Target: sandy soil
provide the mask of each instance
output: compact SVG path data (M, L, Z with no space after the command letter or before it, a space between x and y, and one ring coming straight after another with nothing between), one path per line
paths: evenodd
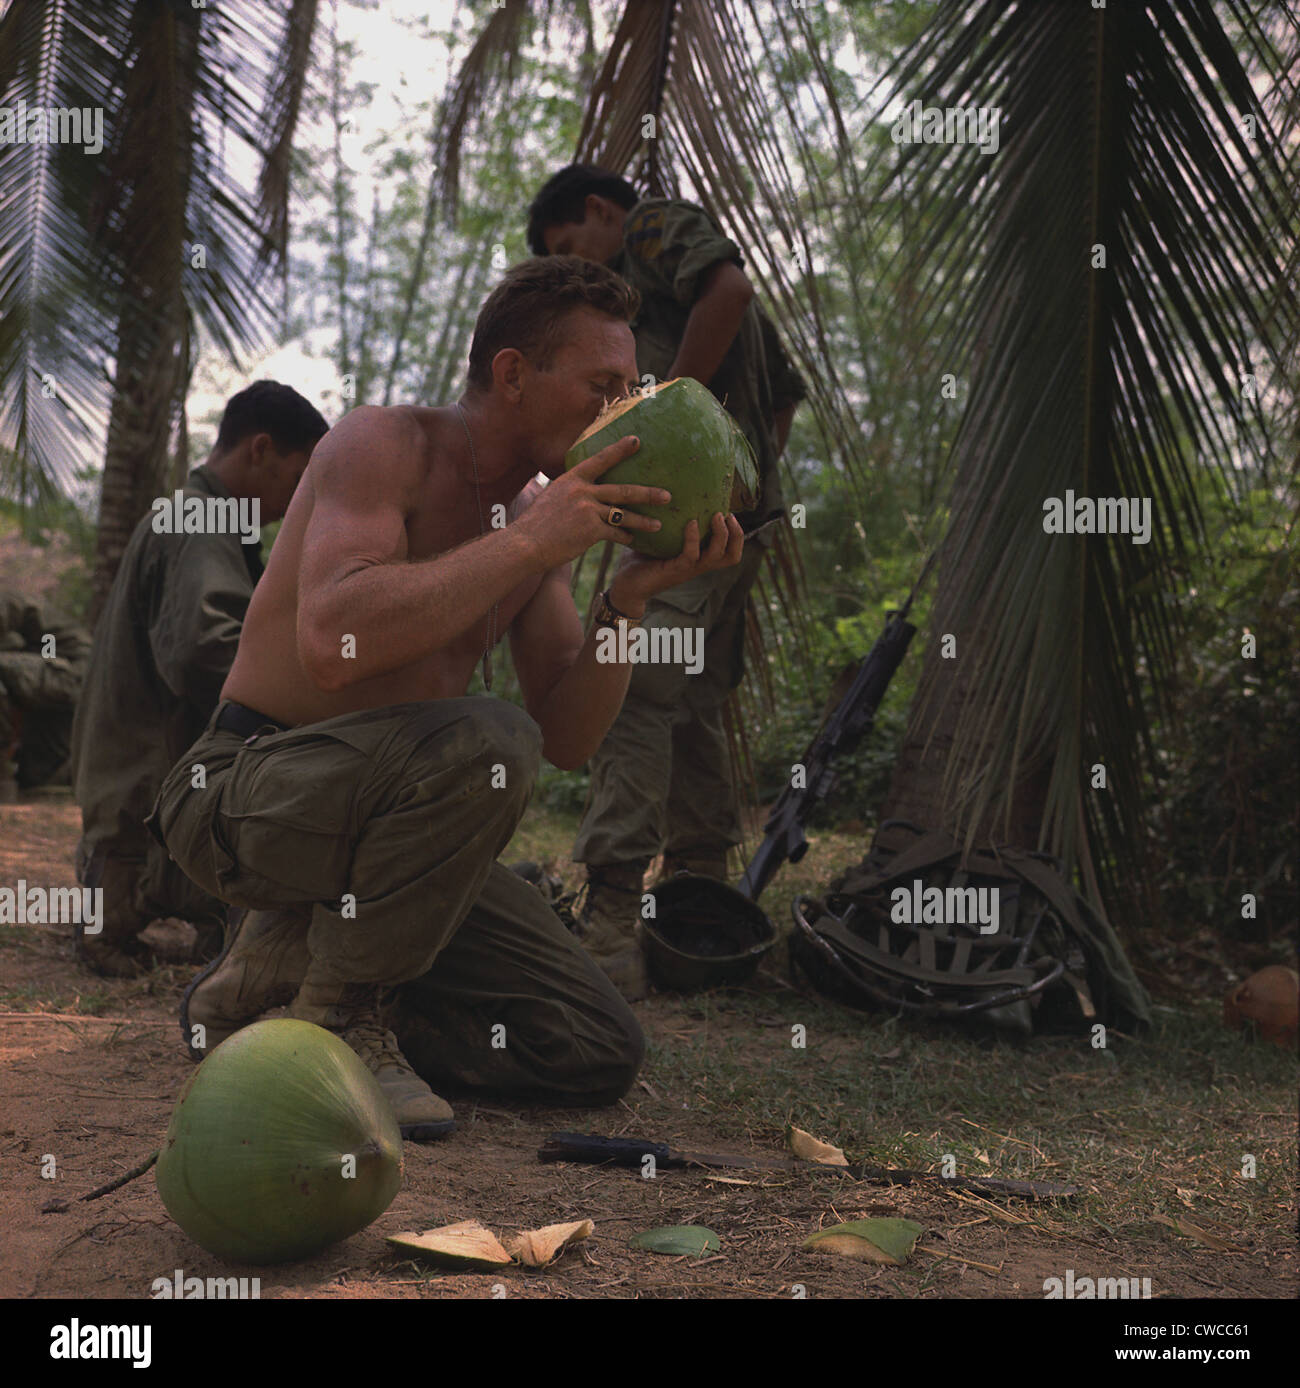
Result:
M157 1146L191 1066L181 1047L176 1008L190 968L165 966L141 981L101 980L78 966L62 929L33 926L1 930L0 980L9 999L0 1018L0 1211L0 1297L148 1297L157 1277L258 1275L263 1297L485 1297L499 1282L511 1297L790 1297L801 1284L809 1297L1042 1297L1044 1279L1072 1267L1076 1276L1152 1276L1165 1296L1293 1296L1296 1290L1294 1234L1281 1228L1246 1257L1225 1258L1210 1249L1054 1228L1022 1204L976 1204L951 1192L870 1186L826 1174L674 1171L644 1181L637 1172L538 1163L537 1148L547 1134L562 1129L651 1137L706 1151L722 1146L688 1107L692 1096L661 1092L651 1067L625 1103L595 1111L551 1110L508 1104L457 1103L459 1131L443 1143L407 1146L404 1186L388 1211L371 1227L311 1260L281 1268L231 1267L204 1253L166 1216L150 1173L99 1200L43 1215L47 1200L81 1194L134 1166ZM402 1260L384 1242L387 1234L478 1217L500 1236L518 1229L589 1216L596 1225L594 1238L544 1271L439 1275ZM0 805L0 883L19 878L69 886L78 818L70 802ZM802 1241L823 1224L880 1213L916 1218L927 1230L912 1263L902 1269L871 1266L802 1251ZM722 1253L693 1263L639 1252L626 1243L633 1231L670 1223L705 1224L721 1235ZM648 1035L665 1042L692 1026L680 999L658 996L638 1008ZM48 1153L55 1161L56 1179L41 1178ZM776 1133L758 1150L779 1151Z

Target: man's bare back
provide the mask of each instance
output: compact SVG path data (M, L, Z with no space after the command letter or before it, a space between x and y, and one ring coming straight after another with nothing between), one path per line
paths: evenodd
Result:
M270 561L250 603L237 656L221 694L287 724L301 725L368 708L411 701L463 696L487 645L492 624L498 641L543 582L541 573L523 581L502 600L495 616L490 612L451 643L399 668L334 691L323 690L308 678L296 653L303 540L309 533L317 496L316 478L330 459L330 448L323 442L304 474L275 542ZM458 477L455 466L466 440L455 408L394 407L384 413L402 417L411 460L403 500L405 511L401 558L409 562L432 558L482 534L473 477ZM511 519L518 511L519 487L509 483L483 486L483 524L490 527L493 506L502 503ZM346 636L364 642L365 630L338 632L341 649Z

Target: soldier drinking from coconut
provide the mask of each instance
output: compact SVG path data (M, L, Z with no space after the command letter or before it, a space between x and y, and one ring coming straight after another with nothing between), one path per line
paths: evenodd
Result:
M631 1002L647 996L646 968L639 940L639 912L644 875L653 857L662 852L665 879L681 869L726 881L728 850L742 839L724 723L724 701L742 679L746 606L762 557L782 514L777 465L797 403L807 392L769 320L757 309L739 248L722 234L702 208L682 200L641 199L625 178L593 166L573 164L551 176L529 209L527 237L534 254L577 254L613 268L640 293L641 309L633 321L638 373L659 382L690 375L709 387L746 433L758 462L762 493L756 508L736 514L748 536L741 565L700 576L659 594L647 607L644 627L704 628L704 669L692 675L680 664L637 664L621 712L591 761L591 791L572 857L587 864L587 881L577 921L588 949Z
M564 454L608 399L625 395L637 372L631 329L637 294L608 269L576 257L547 257L514 267L484 303L474 328L466 393L452 406L356 408L317 446L252 601L218 711L163 784L149 823L187 873L209 892L249 909L230 930L224 955L189 986L181 1019L195 1059L266 1009L288 1002L290 1015L338 1032L370 1066L408 1138L438 1137L453 1129L453 1112L429 1085L459 1084L574 1103L613 1102L633 1081L644 1050L640 1028L625 1002L534 887L498 863L527 805L542 755L561 769L583 765L606 734L628 689L629 665L597 661L598 627L639 619L656 593L741 562L745 539L736 518L715 513L704 537L693 520L681 555L666 561L629 554L617 570L593 628L585 633L569 590L569 562L599 540L628 541L659 523L623 508L664 503L670 494L654 486L602 484L600 475L638 446L626 437L565 473ZM489 688L492 650L507 632L526 712L502 700L465 694L480 662ZM521 505L520 492L539 471L553 480Z

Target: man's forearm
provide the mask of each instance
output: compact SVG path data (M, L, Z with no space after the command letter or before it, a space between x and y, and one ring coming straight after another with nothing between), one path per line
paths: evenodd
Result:
M535 547L516 529L508 525L428 560L370 565L346 575L315 605L308 623L299 620L299 646L305 668L323 689L334 690L402 668L449 645L483 619L491 607L529 577L545 569ZM344 637L353 636L351 656L343 655Z
M594 754L620 711L630 680L631 664L597 660L601 627L593 625L575 661L556 683L536 719L543 733L543 753L552 764L563 770L577 770Z
M676 355L669 376L691 376L707 385L716 374L736 337L753 294L752 286L739 268L727 261L716 269L722 272L711 276L705 288L690 311Z
M581 767L598 748L621 709L630 680L630 662L603 662L598 659L602 628L594 623L573 663L553 687L537 717L544 738L543 753L558 768L568 770ZM645 601L628 599L614 585L610 591L610 601L617 610L637 620L644 616Z

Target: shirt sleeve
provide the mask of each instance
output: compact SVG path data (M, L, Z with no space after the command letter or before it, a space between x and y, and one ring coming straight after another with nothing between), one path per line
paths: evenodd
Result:
M693 204L674 200L650 199L638 204L627 217L624 226L624 246L628 255L659 280L664 291L678 303L689 308L699 296L699 281L706 271L721 261L731 261L743 267L743 256L738 246L722 234L704 210Z
M7 610L0 612L0 686L18 706L28 709L70 707L76 704L84 675L89 644L86 632L14 594L0 596ZM53 638L53 652L47 657L44 652L48 638Z
M236 537L188 535L155 572L161 589L149 630L150 646L159 675L175 695L209 713L215 706L235 656L253 585Z
M29 710L74 706L81 686L81 676L64 657L48 658L33 652L0 652L0 692L6 692L17 706Z

